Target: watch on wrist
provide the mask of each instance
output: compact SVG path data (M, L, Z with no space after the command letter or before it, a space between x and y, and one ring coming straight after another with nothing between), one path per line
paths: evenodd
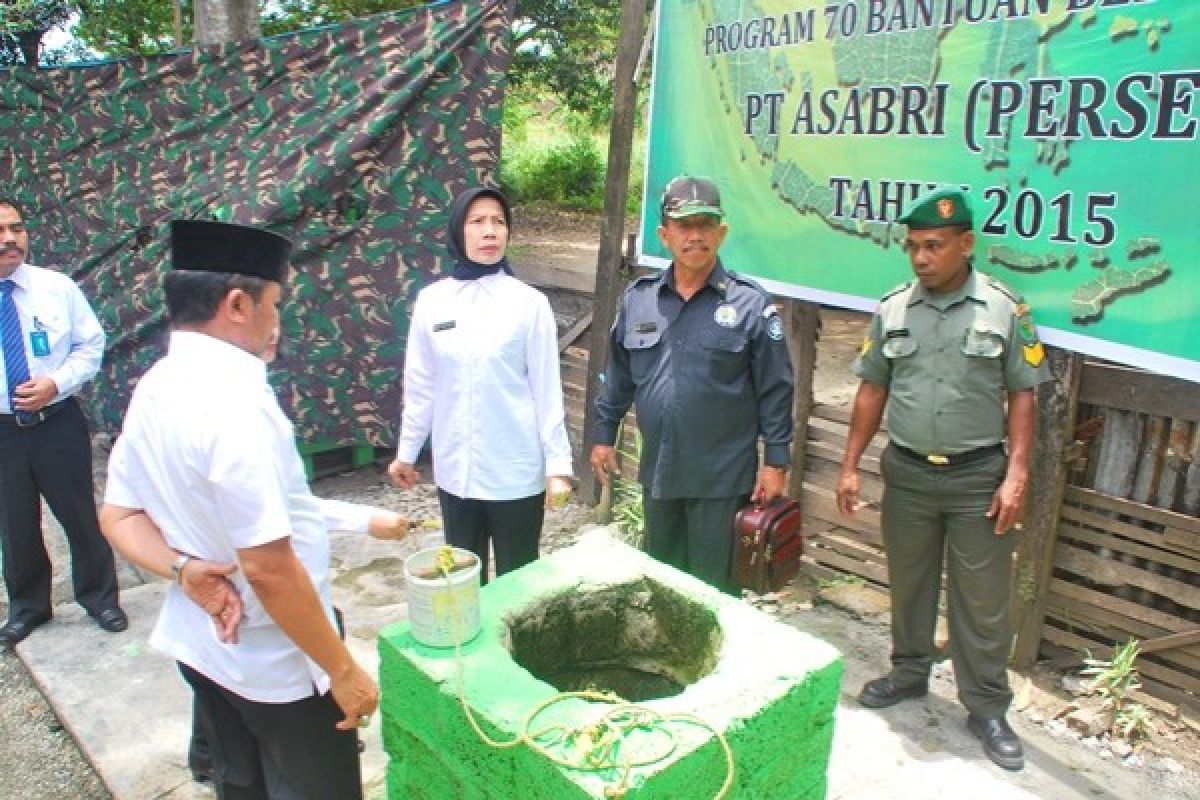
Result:
M192 560L193 556L186 554L182 554L171 564L171 576L173 581L177 584L181 584L182 576L182 572L187 563Z

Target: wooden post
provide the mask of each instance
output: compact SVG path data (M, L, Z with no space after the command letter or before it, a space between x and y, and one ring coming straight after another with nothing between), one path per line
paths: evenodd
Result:
M580 493L585 502L592 504L597 500L596 484L589 465L589 437L595 424L594 402L601 388L601 378L608 358L608 337L615 315L617 302L623 283L620 267L636 107L636 89L634 73L646 23L646 4L644 0L622 0L619 35L613 87L613 112L611 120L604 205L595 282L583 429L581 435L580 457L575 470L580 479Z
M1012 660L1016 669L1029 669L1036 660L1041 636L1051 574L1059 519L1068 466L1064 461L1064 454L1073 443L1083 359L1080 355L1055 348L1047 348L1047 358L1053 380L1038 387L1038 428L1031 460L1028 502L1022 531L1007 534L1019 536L1011 597L1012 616L1016 638Z
M177 49L182 49L186 46L183 37L183 25L182 0L172 0L173 10L173 20L175 44Z
M813 393L814 374L816 366L816 343L820 326L820 311L816 304L802 300L788 299L782 304L785 335L792 363L794 376L794 399L793 406L794 438L790 477L787 492L789 497L799 500L802 496L804 476L808 421L814 404Z

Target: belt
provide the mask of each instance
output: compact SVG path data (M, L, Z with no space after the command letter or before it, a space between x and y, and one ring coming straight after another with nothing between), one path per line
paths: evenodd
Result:
M955 466L975 461L1004 451L1004 443L998 443L959 453L949 454L922 454L892 441L891 446L899 453L915 461L941 467Z
M36 412L22 412L18 414L0 414L0 425L13 425L23 428L35 427L65 408L71 401L71 397L46 406Z

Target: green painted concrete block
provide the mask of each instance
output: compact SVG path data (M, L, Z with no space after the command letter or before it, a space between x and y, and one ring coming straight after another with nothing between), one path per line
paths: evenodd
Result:
M565 682L619 679L636 691L645 686L675 685L639 704L660 715L695 715L724 736L734 755L735 771L727 799L816 800L823 799L843 662L834 648L600 533L593 535L493 582L481 591L481 633L461 648L461 671L453 649L428 648L414 641L406 621L384 628L379 637L384 745L390 757L387 786L389 800L419 800L423 798L554 800L601 798L619 779L617 771L589 772L561 766L524 742L503 749L485 744L470 725L459 700L460 687L473 716L489 738L506 744L519 738L535 708L553 699ZM714 797L727 776L727 762L715 733L695 724L672 722L625 740L622 753L636 755L658 747L665 728L674 736L674 748L665 758L629 772L627 800L658 800ZM574 699L555 704L534 720L533 728L585 729L610 708L603 703ZM577 750L569 747L554 752L573 758Z

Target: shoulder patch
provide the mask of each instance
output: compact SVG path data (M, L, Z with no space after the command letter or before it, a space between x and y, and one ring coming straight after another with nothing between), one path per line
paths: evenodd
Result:
M880 300L881 304L890 298L912 287L915 281L909 281L894 288L882 296Z
M1021 305L1022 301L1021 297L1000 281L989 275L982 273L981 274L989 285L1012 301L1014 304Z
M784 331L781 317L777 314L768 319L766 327L767 336L774 341L778 341L784 339Z
M752 279L744 276L727 268L726 273L730 280L744 286L752 288L764 294L768 294L765 289Z

